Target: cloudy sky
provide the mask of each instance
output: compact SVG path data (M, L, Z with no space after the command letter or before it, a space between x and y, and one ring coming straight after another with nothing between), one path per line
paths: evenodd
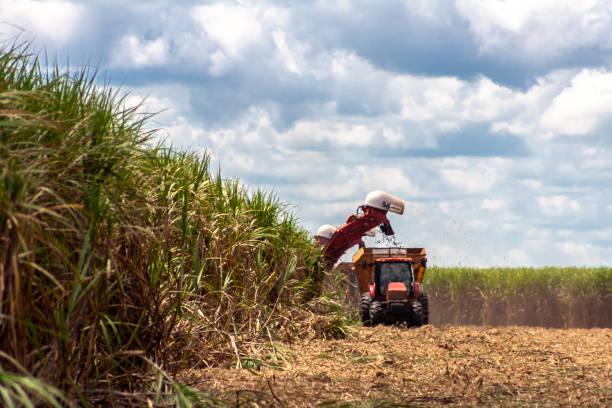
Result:
M166 110L156 118L168 141L183 148L212 151L227 176L238 177L248 185L270 188L292 203L307 229L314 231L322 223L341 224L371 190L382 189L408 200L405 216L389 215L401 244L426 247L434 264L489 265L599 265L612 263L612 0L517 0L267 1L205 2L137 1L0 0L0 38L10 38L19 30L63 64L68 57L71 64L89 63L100 66L112 83L130 92L134 101L146 95L148 110Z

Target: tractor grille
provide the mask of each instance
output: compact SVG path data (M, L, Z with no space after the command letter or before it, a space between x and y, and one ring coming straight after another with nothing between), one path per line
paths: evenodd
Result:
M388 310L390 314L398 315L402 315L408 313L409 308L408 307L408 302L403 301L405 302L390 302L388 305Z

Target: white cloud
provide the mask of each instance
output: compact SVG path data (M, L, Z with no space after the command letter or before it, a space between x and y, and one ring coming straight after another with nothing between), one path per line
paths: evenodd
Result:
M609 2L594 0L585 0L579 1L565 0L511 1L471 0L456 0L456 7L463 16L470 21L471 30L479 41L482 53L500 53L508 55L519 52L526 58L531 57L543 58L560 56L567 51L589 46L607 48L611 47L612 21L611 7Z
M442 169L441 172L442 176L450 186L463 192L470 193L487 191L493 183L492 179L481 174L467 170L459 169Z
M588 243L571 241L572 240L565 240L558 243L557 245L564 257L563 261L575 265L602 265L606 264L604 258L607 248L598 247Z
M188 33L181 27L169 26L166 33L152 40L145 40L145 33L125 35L117 47L119 51L112 61L118 66L176 65L181 67L203 65L211 75L222 76L233 68L275 75L279 79L272 86L281 86L285 74L298 75L324 95L318 103L316 114L325 116L346 109L385 116L385 135L391 136L397 146L436 147L438 134L459 131L471 123L489 123L492 132L516 134L527 137L528 143L534 139L562 133L584 133L602 124L610 98L608 88L599 89L592 84L609 80L610 73L588 69L579 73L568 71L553 72L537 79L534 85L525 90L509 88L482 76L467 80L446 76L439 77L405 74L387 71L374 66L366 59L349 50L312 48L302 33L298 34L292 25L295 21L291 10L259 3L221 3L194 7L189 13L199 29ZM421 124L430 137L421 137L415 144L414 131L398 132L398 126L388 126L392 122L406 121ZM284 91L270 88L269 93L258 92L258 97L263 99L271 95L283 95ZM574 101L588 98L594 101L576 107ZM515 17L520 21L530 13L528 8ZM424 7L426 14L434 12L437 7ZM247 77L249 82L270 78ZM360 134L355 143L369 139ZM420 8L415 6L414 12L420 15ZM510 28L516 23L504 23ZM242 92L235 92L239 99ZM281 116L285 108L280 106Z
M300 186L296 186L296 191L305 199L313 202L330 201L336 201L349 202L358 195L362 190L360 183L359 177L356 176L338 183L334 182L326 182L323 180L314 180L313 182ZM339 219L337 223L344 221Z
M285 61L291 61L291 55L289 50L283 42L285 38L278 34L280 29L286 25L288 20L288 14L286 10L261 3L257 4L238 4L216 3L217 4L196 6L192 8L191 13L193 19L199 26L209 40L206 45L213 50L210 55L211 66L210 71L215 75L222 75L235 64L243 60L248 49L259 44L276 42ZM297 65L293 62L288 68L297 70ZM276 37L272 39L273 31L277 33ZM259 57L264 57L260 53Z
M439 171L442 178L448 186L460 193L470 194L477 193L484 193L490 191L494 185L498 176L498 166L502 164L503 160L489 160L486 162L479 162L476 166L473 160L465 160L454 159L452 160L442 160L442 165Z
M530 139L540 139L550 135L542 135L543 130L540 127L539 121L542 114L549 106L552 100L566 88L570 85L572 80L577 73L572 70L561 70L551 72L542 77L537 78L532 86L524 91L514 90L512 97L514 103L508 110L506 115L495 118L492 127L492 131L497 132L506 132L528 137Z
M443 213L449 215L447 214L451 214L451 203L447 202L439 202L438 205L439 210Z
M128 66L134 68L139 68L149 66L161 66L167 64L169 57L169 47L166 39L161 37L155 39L150 41L143 40L133 35L127 35L121 39L116 48L115 54L113 58L112 64L116 66Z
M544 130L552 134L583 135L591 133L596 130L604 123L612 120L612 75L609 71L585 69L576 75L573 79L571 85L554 98L551 104L541 117L541 125Z
M372 128L360 123L353 123L334 120L308 120L304 121L299 121L287 134L285 140L298 144L303 143L305 146L314 142L326 142L343 146L367 146L371 145L374 139L374 132Z
M505 205L503 201L499 199L492 199L486 198L488 199L484 199L481 203L481 208L492 211L498 211L503 209Z
M420 190L408 176L404 170L400 167L386 166L357 166L358 176L362 186L362 190L368 191L379 190L388 191L407 199L417 197L421 194Z
M521 181L523 185L531 190L533 190L538 191L542 189L543 185L543 181L538 179L526 179Z
M513 248L508 251L504 254L504 258L505 258L503 263L509 265L513 266L528 265L532 262L530 256L525 249L519 248ZM502 262L498 262L498 264L502 264Z
M294 42L291 46L288 42L286 32L278 30L273 33L273 40L278 50L279 58L289 72L300 75L303 74L304 54L308 48L301 44Z
M579 213L581 210L581 206L579 202L564 195L555 195L551 196L539 196L537 201L543 214L550 216L564 216Z
M0 33L4 34L8 31L14 34L20 30L25 30L27 37L33 36L43 43L50 43L57 47L61 47L75 36L75 32L81 27L84 21L85 6L73 2L61 0L49 0L45 1L31 0L1 0L0 5Z
M258 12L256 9L240 5L232 5L220 3L212 5L198 6L193 9L192 13L193 17L201 26L208 36L219 44L225 53L231 56L235 57L240 55L241 51L251 43L256 42L263 34L263 27L258 17Z
M490 227L489 223L486 222L481 219L473 219L466 221L465 225L469 228L479 230L485 229Z

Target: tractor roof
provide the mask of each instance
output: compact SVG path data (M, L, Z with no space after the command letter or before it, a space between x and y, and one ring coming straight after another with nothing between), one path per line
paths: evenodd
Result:
M383 263L402 262L413 262L413 259L409 257L388 257L384 258L378 258L374 260L374 262L379 263Z

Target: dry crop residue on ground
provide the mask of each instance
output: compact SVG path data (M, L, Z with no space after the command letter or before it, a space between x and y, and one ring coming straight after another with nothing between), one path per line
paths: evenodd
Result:
M515 327L498 328L426 326L418 329L394 327L358 328L349 338L341 340L311 340L293 344L288 365L282 369L263 368L258 371L216 368L186 371L180 377L197 388L210 390L231 406L353 406L374 407L452 404L567 406L604 406L612 404L612 329L554 329Z

